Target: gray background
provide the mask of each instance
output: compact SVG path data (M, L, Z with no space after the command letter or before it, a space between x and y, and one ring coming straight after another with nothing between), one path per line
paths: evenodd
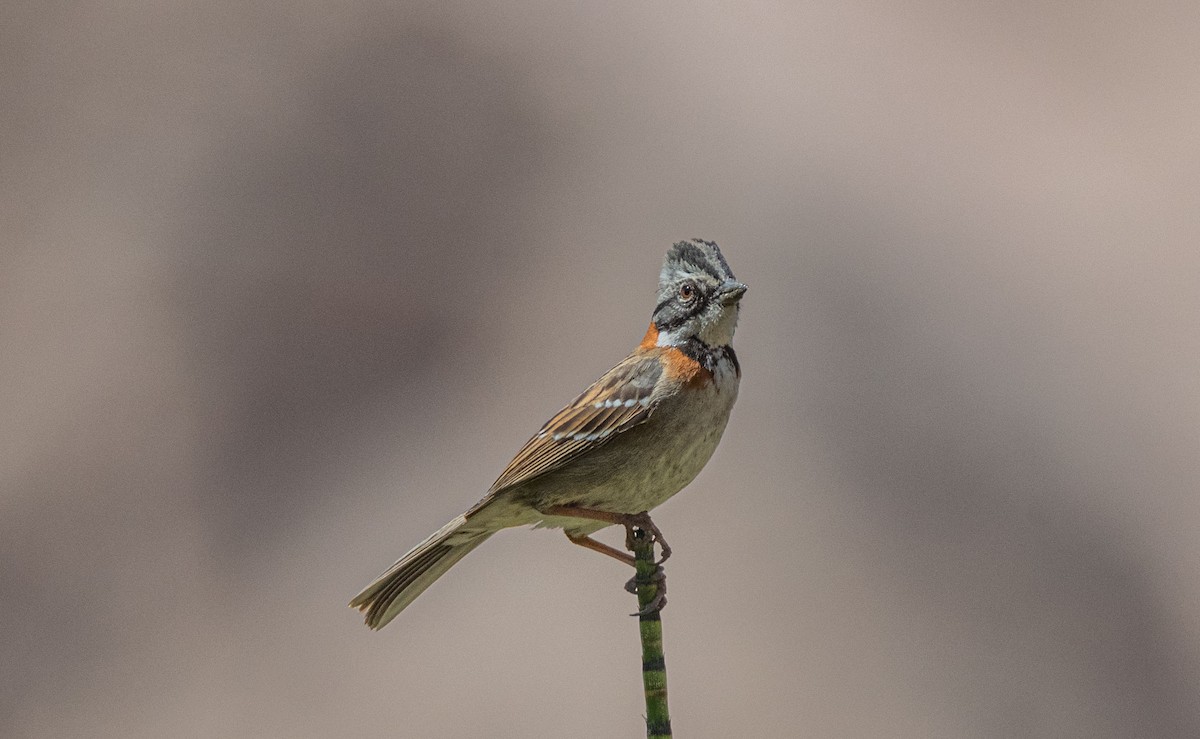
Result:
M1180 737L1200 735L1199 337L1200 219L1200 5L1073 2L753 3L289 3L5 3L0 22L0 735L18 737L640 736L637 633L619 567L548 532L506 531L467 559L381 634L369 633L344 603L389 562L479 497L512 454L545 419L630 349L646 327L661 255L674 239L715 238L749 291L737 343L746 376L724 444L700 479L656 515L676 550L665 622L675 728L680 737Z

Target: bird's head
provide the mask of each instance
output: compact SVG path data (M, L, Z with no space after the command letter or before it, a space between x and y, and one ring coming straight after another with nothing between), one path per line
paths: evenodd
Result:
M679 346L694 338L711 347L727 346L732 340L738 319L739 303L748 287L736 280L716 243L699 239L676 242L667 253L660 275L657 305L653 314L653 323L658 332L659 346Z

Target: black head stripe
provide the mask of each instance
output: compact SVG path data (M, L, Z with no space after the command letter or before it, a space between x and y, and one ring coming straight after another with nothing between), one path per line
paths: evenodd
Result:
M668 257L668 261L674 261L689 268L689 271L702 271L718 279L723 279L710 261L707 254L698 246L691 242L679 242L674 245L671 253Z
M667 331L672 330L684 324L687 320L703 311L710 301L710 296L701 289L690 303L684 304L674 295L660 302L656 307L653 314L656 328L660 331Z
M715 242L709 241L703 239L693 238L693 242L707 247L715 258L723 274L717 276L722 279L735 279L729 266L718 246Z

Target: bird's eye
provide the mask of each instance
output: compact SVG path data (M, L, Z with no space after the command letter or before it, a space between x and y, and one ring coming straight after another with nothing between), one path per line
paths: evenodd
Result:
M684 302L690 302L695 296L695 287L690 283L685 283L680 286L678 292L680 299Z

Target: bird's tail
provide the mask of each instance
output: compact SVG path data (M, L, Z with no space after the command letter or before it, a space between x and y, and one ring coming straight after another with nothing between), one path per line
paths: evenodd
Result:
M354 598L349 605L364 612L366 624L373 629L380 629L388 623L434 582L467 554L489 537L494 532L465 530L466 516L459 516L405 555Z

